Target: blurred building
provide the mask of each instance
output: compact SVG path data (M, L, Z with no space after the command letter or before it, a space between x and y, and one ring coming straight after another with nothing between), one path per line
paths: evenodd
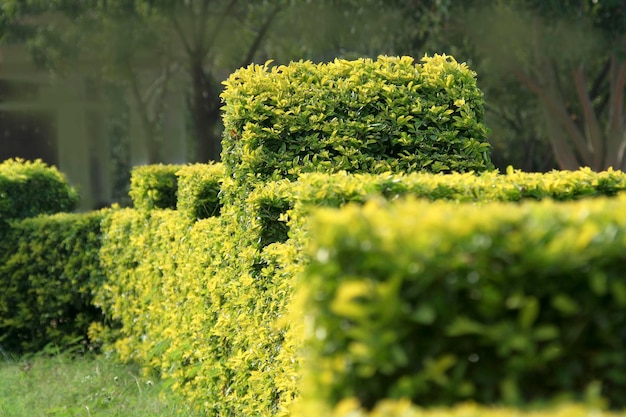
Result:
M104 99L101 84L93 78L88 70L77 70L73 75L62 78L37 68L25 48L18 45L0 46L0 161L15 157L33 160L38 158L62 171L81 194L81 210L87 210L108 205L112 202L113 186L112 151L106 125L108 109ZM187 161L185 118L185 104L182 88L173 88L166 97L168 105L163 116L163 136L169 140L163 142L162 153L164 163L183 163ZM141 139L141 125L136 111L130 105L129 130L130 142L130 165L147 164L147 151ZM147 69L146 77L152 76Z

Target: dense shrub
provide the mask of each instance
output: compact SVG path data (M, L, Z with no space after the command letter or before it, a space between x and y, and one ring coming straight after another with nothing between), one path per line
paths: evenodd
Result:
M339 60L326 64L299 62L276 67L253 65L236 71L225 83L226 87L223 93L225 131L223 141L223 160L228 174L248 193L251 184L284 178L295 179L300 173L309 172L411 172L415 171L450 172L484 171L492 168L489 156L490 147L486 140L487 130L483 123L483 96L476 84L475 74L464 64L458 64L451 56L424 57L421 63L415 64L412 58L380 57L376 60L364 59L353 61Z
M55 167L47 165L40 160L32 161L26 161L22 159L9 159L0 163L0 222L5 222L9 219L33 217L39 214L49 214L73 211L78 205L78 192L69 185L64 175L59 172Z
M222 163L212 163L208 164L197 164L181 167L176 174L178 178L178 189L177 210L187 213L191 219L197 220L221 215L220 214L222 204L219 197L221 187L225 174L225 169Z
M168 165L158 164L154 165L139 166L134 168L131 173L131 181L129 194L135 208L140 210L163 209L175 209L177 204L177 196L178 186L176 172L182 167L179 165Z
M615 194L626 187L626 175L619 172L594 173L588 170L572 172L554 172L544 175L509 170L505 176L494 172L441 175L422 173L386 175L313 173L302 175L298 181L282 180L257 187L240 206L223 206L222 215L195 222L186 210L154 210L143 212L129 209L112 213L105 223L105 245L101 256L109 279L101 294L100 303L109 315L123 323L116 347L124 359L135 360L160 370L163 376L172 380L174 389L183 393L190 402L201 405L209 413L240 415L289 415L290 406L298 396L301 339L301 323L296 319L286 319L300 308L289 303L301 269L309 262L302 249L308 244L311 213L319 206L339 207L350 202L364 203L382 195L391 200L412 195L428 201L440 199L456 202L505 201L552 199L564 200ZM183 178L196 175L196 167L191 174L178 171L181 196ZM234 186L233 180L225 179L224 186Z
M361 204L380 195L391 200L410 194L424 199L478 202L489 200L513 201L550 198L566 200L592 196L614 195L625 188L624 175L618 172L596 174L586 171L535 176L510 170L505 176L491 171L482 110L482 96L471 71L448 57L436 56L416 65L409 58L345 61L319 65L302 62L283 67L253 66L238 71L228 80L223 96L225 104L224 165L157 168L136 173L136 206L139 210L118 211L106 221L101 259L109 280L98 294L98 304L114 319L120 321L119 338L115 345L124 360L135 360L160 370L162 375L173 380L172 387L210 415L289 415L299 392L303 322L301 305L292 302L293 290L309 260L302 250L309 244L310 216L317 206L340 206L352 200ZM168 204L156 203L166 193ZM427 216L429 205L421 208Z
M177 248L189 223L188 218L173 210L149 210L122 209L111 212L102 222L102 248L100 252L100 264L103 272L107 277L106 282L96 290L94 303L104 311L108 319L117 323L117 339L114 346L122 360L133 361L149 366L159 366L159 354L167 345L171 315L184 313L176 309L165 311L164 280L175 277L178 255Z
M559 404L530 409L523 409L507 407L493 407L481 406L474 403L467 403L452 407L426 408L416 407L406 400L385 400L370 412L360 407L357 401L351 400L343 401L333 412L332 417L588 417L592 416L601 417L620 417L625 416L626 412L609 412L603 410L600 404L579 404Z
M86 214L66 214L44 215L12 222L6 238L9 243L0 268L0 345L13 352L36 351L48 344L64 346L80 341L86 341L87 329L92 322L103 320L100 311L92 305L92 294L105 280L99 265L100 235L100 223L105 211L99 211Z
M568 395L577 399L593 385L601 386L601 393L614 407L626 407L623 393L626 388L626 277L623 268L626 239L625 197L565 203L543 202L515 205L499 203L463 205L439 202L368 203L364 206L351 205L340 210L328 209L315 214L309 264L302 279L303 307L308 323L304 402L312 407L308 415L321 415L348 397L368 408L387 398L409 398L419 405L449 404L468 399L484 403L506 403L516 405Z

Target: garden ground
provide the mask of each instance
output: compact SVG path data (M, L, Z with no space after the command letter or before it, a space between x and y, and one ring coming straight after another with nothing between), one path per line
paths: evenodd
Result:
M10 357L4 353L0 356L0 417L56 417L99 416L106 417L121 416L146 417L194 417L193 413L187 409L168 394L167 386L156 378L144 377L136 366L123 365L103 355L51 352L47 351L34 355L30 355L17 359Z

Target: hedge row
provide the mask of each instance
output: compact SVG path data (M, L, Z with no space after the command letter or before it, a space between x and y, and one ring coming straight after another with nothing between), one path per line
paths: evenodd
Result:
M223 161L227 169L227 175L237 182L237 191L245 195L254 184L286 178L293 179L306 172L411 172L415 171L446 172L485 171L493 168L489 158L490 145L486 141L487 129L483 123L484 109L483 96L476 84L476 74L449 56L424 57L418 65L409 57L380 57L376 60L362 59L353 61L339 60L326 64L299 62L286 66L254 65L235 71L225 83L226 88L222 94L224 113Z
M61 212L68 212L76 209L78 202L78 192L69 185L64 175L55 168L47 165L40 160L32 161L27 161L18 158L6 160L0 163L0 222L4 223L10 219L33 217L40 214L51 214Z
M413 195L426 200L451 200L454 208L462 201L498 200L513 202L546 198L564 200L615 194L626 187L626 176L620 172L594 173L588 170L537 175L510 170L505 176L497 173L436 175L432 174L387 175L314 173L302 175L298 181L285 180L267 183L255 189L241 205L221 207L221 216L194 222L188 211L156 210L127 210L114 213L106 225L105 246L101 254L110 278L100 305L123 324L117 348L124 358L137 360L156 368L173 381L173 388L210 413L241 415L289 415L290 406L299 395L302 337L301 322L286 319L299 307L290 303L295 283L308 260L303 251L309 241L309 219L313 208L321 206L339 207L349 202L363 203L381 194L390 200ZM220 182L217 167L196 166L193 176L206 176L212 185ZM237 186L232 179L223 178L222 189ZM185 175L181 169L177 174L181 185Z
M599 407L590 405L559 404L528 410L500 407L489 407L479 406L473 403L460 404L452 407L430 408L422 408L416 407L406 400L386 400L377 405L375 409L370 412L359 407L357 400L349 399L339 404L333 412L332 417L588 417L592 416L599 417L612 417L625 416L626 412L608 412Z
M52 214L77 209L78 193L55 167L47 165L40 160L28 161L19 158L6 160L0 163L0 289L0 346L5 350L19 352L39 349L49 343L67 344L85 340L87 327L92 319L102 319L91 305L90 292L100 278L97 260L100 212L89 215L67 214Z
M104 283L105 277L99 263L101 220L106 216L106 210L91 213L45 215L12 222L11 228L5 236L6 247L0 266L0 343L4 350L14 352L37 351L49 344L64 346L87 342L87 330L92 322L103 322L101 311L93 306L92 293Z
M113 345L124 359L133 360L158 369L173 382L173 388L208 413L270 415L289 415L294 400L298 398L301 369L302 324L289 318L301 308L290 302L296 281L309 260L301 251L309 243L309 221L312 208L320 206L339 207L351 201L361 204L379 195L392 199L413 195L421 198L453 200L448 213L462 214L458 201L540 199L547 197L566 199L615 194L624 188L624 175L619 172L594 173L584 170L571 173L555 172L543 176L510 171L505 176L496 173L437 175L428 174L390 175L308 174L295 181L283 180L257 188L242 206L222 207L222 216L195 221L198 207L206 207L205 201L216 201L218 185L233 186L218 165L179 167L173 174L177 180L178 198L185 196L188 205L175 204L182 209L116 209L93 214L90 222L82 222L82 215L56 215L70 223L58 222L54 233L30 225L48 224L50 217L23 221L24 238L4 270L9 277L21 271L29 277L9 285L34 279L40 284L48 264L64 265L66 269L56 275L63 279L46 281L50 289L62 283L83 289L75 279L97 282L102 277L89 268L99 263L108 278L97 290L97 303L119 327L107 335L100 324L91 327L93 342L114 337ZM71 312L51 319L45 308L64 308L69 305L79 306L90 298L85 292L75 301L60 299L57 305L50 291L44 307L25 306L25 310L40 312L41 321L23 321L31 329L38 329L37 340L65 341L84 332L90 321L99 321L98 312L90 318L71 318ZM59 338L54 326L72 321L82 330L73 334L66 328L65 339ZM427 216L435 206L422 202L421 217ZM83 244L91 247L89 256L78 258ZM38 250L52 253L33 258L26 255ZM537 282L538 291L550 290L543 282ZM22 328L19 343L29 342ZM96 226L103 228L101 242ZM62 290L69 298L70 286ZM574 386L571 392L579 392L580 386ZM92 273L77 274L81 269ZM503 393L495 391L494 399Z
M491 170L483 122L482 94L476 86L475 74L448 56L435 56L415 65L410 58L346 61L315 65L305 61L285 67L251 66L236 72L228 81L223 95L225 110L224 165L182 167L167 165L140 167L133 172L130 193L136 208L108 211L102 223L102 239L98 261L108 279L96 289L96 303L115 324L109 330L101 324L91 325L90 336L117 350L121 357L157 369L173 383L171 387L209 415L290 415L298 402L304 340L303 301L315 312L323 308L315 304L315 297L292 299L298 281L317 272L302 273L309 264L310 217L316 206L338 207L352 201L362 204L379 196L393 200L407 195L430 200L445 199L450 203L414 203L420 218L436 217L431 208L446 207L440 212L456 215L461 202L508 201L550 198L565 200L615 194L624 189L624 174L612 171L599 174L584 171L535 176L510 170L504 175L485 172ZM364 394L355 390L349 367L332 368L331 379L347 379L345 388L330 384L326 391L316 383L323 377L307 369L304 400L299 406L304 415L318 415L316 411L349 413L355 399L370 409L379 400L367 390L378 381L363 383ZM502 320L524 328L524 341L510 347L513 356L528 359L527 345L567 340L565 331L541 330L541 341L528 329L543 323L545 309L540 298L555 282L536 282L537 292L522 293L512 307L506 306ZM445 369L437 373L438 366L458 367L464 359L434 356L425 374L442 387L432 399L444 401L472 388L464 379L469 365L450 376ZM493 367L486 369L487 380L469 381L486 388L484 396L514 401L516 384L508 381L497 391ZM435 310L438 300L426 301L426 308L415 308L416 323L437 334L425 322L446 319L448 312ZM481 361L483 353L462 351L473 336L496 355L494 334L459 334L459 353L476 354ZM574 353L597 348L610 352L616 342L604 333L600 346L587 337ZM598 355L583 362L594 371L607 365L619 365L618 357ZM523 377L532 363L515 361L504 368L510 375ZM418 397L421 382L404 378L397 389ZM337 345L321 352L313 342L310 355L320 354L322 364L342 347L340 337ZM494 269L493 291L510 291L502 284L503 269ZM523 246L525 236L539 249L543 243L519 232L513 243ZM561 381L563 390L577 392L581 381ZM527 267L505 257L503 265L523 272ZM310 320L332 320L331 315L310 315ZM429 171L451 175L405 174L414 171ZM393 378L384 379L386 389L398 385ZM390 366L403 359L394 349ZM527 209L509 205L513 216ZM501 306L492 300L488 311L497 311ZM427 245L429 235L422 234L417 241ZM383 327L379 343L389 343ZM357 347L355 351L365 354L373 347ZM435 249L455 244L441 240ZM571 300L562 297L555 303L562 306ZM610 381L618 388L621 375ZM518 287L526 290L522 274ZM477 286L488 280L479 275ZM411 278L417 273L409 262ZM446 385L446 378L461 385ZM431 258L417 258L425 265ZM488 314L475 306L476 314ZM618 313L609 324L620 321ZM373 324L385 322L377 316Z
M548 201L515 205L500 203L465 205L411 200L390 205L379 201L316 212L313 219L310 261L302 278L301 288L306 319L308 354L305 358L304 401L327 406L326 410L311 409L308 415L322 415L346 398L355 398L366 408L374 407L379 401L390 398L408 398L420 405L445 405L469 399L483 403L527 404L566 395L575 399L595 384L613 407L626 407L626 275L623 268L626 250L626 197L563 203Z
M191 222L186 213L169 210L138 211L127 209L112 213L106 222L101 261L109 279L98 291L96 300L109 317L121 323L112 346L124 360L133 360L161 372L164 378L170 379L174 390L183 394L190 403L197 405L210 415L274 415L281 410L286 414L285 391L281 386L293 385L296 375L286 376L281 363L277 361L284 331L276 327L274 312L287 302L290 280L265 281L251 274L255 263L254 250L239 248L230 227L219 216Z

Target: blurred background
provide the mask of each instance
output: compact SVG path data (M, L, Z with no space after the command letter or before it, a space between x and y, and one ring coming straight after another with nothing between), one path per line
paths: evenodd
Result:
M299 60L323 62L339 58L376 57L380 55L410 55L418 61L425 54L448 53L475 70L486 101L486 122L491 130L492 159L502 173L509 164L521 170L543 172L554 169L576 169L585 165L595 170L626 168L626 113L625 109L626 61L626 1L620 0L135 0L0 0L0 161L11 157L38 158L59 168L80 191L84 210L129 202L127 196L131 167L140 164L203 162L220 159L222 83L236 68L270 60L279 65Z

